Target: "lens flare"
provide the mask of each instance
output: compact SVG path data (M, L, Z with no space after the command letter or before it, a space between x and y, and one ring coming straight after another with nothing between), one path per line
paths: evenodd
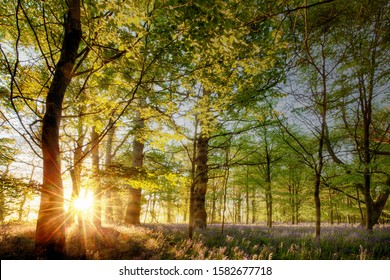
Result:
M75 209L80 210L78 211L86 212L92 209L93 207L93 196L91 192L81 188L79 198L75 200L73 204Z

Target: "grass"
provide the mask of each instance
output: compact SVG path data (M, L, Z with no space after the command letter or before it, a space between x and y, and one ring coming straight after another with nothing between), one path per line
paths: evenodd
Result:
M313 225L309 224L294 226L282 224L277 224L271 229L261 225L252 226L238 225L226 225L223 235L219 225L210 226L207 230L197 231L192 240L187 239L186 225L147 224L139 227L115 226L102 228L99 231L88 229L85 245L87 259L126 259L130 260L173 259L183 260L204 259L229 259L240 260L244 259L257 260L269 259L288 260L335 260L350 259L355 260L390 259L390 226L377 226L371 234L367 233L363 228L357 226L339 225L322 227L320 242L316 242L313 236ZM34 259L34 240L35 230L34 225L14 225L12 226L2 226L0 232L0 259ZM70 259L77 259L77 248L75 240L75 236L70 228L67 235L68 253Z

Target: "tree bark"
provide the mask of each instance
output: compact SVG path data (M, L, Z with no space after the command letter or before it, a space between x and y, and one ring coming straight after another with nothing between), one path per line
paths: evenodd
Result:
M42 259L62 259L66 258L65 232L65 218L63 188L61 173L61 160L59 144L59 133L62 111L62 105L66 90L72 78L72 72L77 56L77 52L81 39L80 0L68 0L69 7L65 21L64 34L60 58L56 66L54 76L46 100L46 109L42 126L42 143L43 165L43 181L40 206L37 223L35 248L37 258Z
M321 224L321 209L320 196L320 192L321 174L319 173L316 174L314 191L315 211L316 220L315 225L315 238L318 239L320 238Z
M135 127L136 125L136 132L133 143L132 166L132 171L130 175L133 179L138 180L141 178L142 173L143 161L144 157L143 153L144 149L144 142L141 136L142 130L145 126L145 120L141 117L140 112L136 112ZM133 187L130 186L129 190L127 208L126 207L125 223L133 225L137 225L140 224L141 206L142 189Z
M198 151L196 161L196 169L194 186L193 201L193 227L196 228L205 229L207 226L207 213L205 207L205 198L207 190L208 176L208 167L207 163L208 159L208 144L209 138L201 136L198 140L197 147Z

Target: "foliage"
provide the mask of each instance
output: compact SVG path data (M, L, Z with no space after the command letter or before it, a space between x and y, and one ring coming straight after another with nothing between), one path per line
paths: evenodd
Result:
M72 186L66 186L66 194L75 193L77 187L87 188L105 199L104 211L115 219L102 223L122 223L128 193L131 188L142 191L142 218L144 222L189 222L190 187L196 181L199 138L207 139L205 171L208 182L205 200L210 223L257 223L265 220L296 223L318 221L359 223L369 215L370 201L381 213L379 222L385 222L389 215L390 172L389 107L389 2L385 0L367 1L294 1L223 0L165 1L118 0L114 1L87 1L81 1L81 20L82 38L61 109L59 136L64 181L70 181L69 175L73 175ZM0 166L2 172L0 202L2 221L16 217L24 200L35 195L40 183L17 180L14 169L22 162L33 166L42 156L42 123L47 107L46 100L61 53L67 7L65 1L12 1L4 1L0 8ZM123 249L117 244L103 252L89 251L89 259L115 255L120 258L127 256L183 258L272 258L291 259L388 257L351 227L341 232L343 242L329 236L329 228L324 227L322 248L316 247L304 228L295 227L304 233L297 240L286 236L278 226L274 233L262 228L256 229L227 227L222 238L214 228L197 236L193 241L179 240L179 231L166 235L151 227L146 229L122 228L120 239ZM134 144L142 142L142 166L132 167ZM360 250L354 233L363 241ZM352 246L342 251L342 242ZM34 158L27 154L27 149L35 153ZM130 234L142 241L129 240ZM149 241L143 234L154 236ZM313 204L313 189L316 196Z
M372 235L367 234L362 228L343 225L324 227L322 239L318 245L312 238L312 229L310 225L292 226L278 224L273 229L269 229L264 226L228 226L225 233L221 235L219 227L212 227L205 231L199 232L192 241L185 238L185 227L178 225L146 225L142 227L125 227L105 228L106 238L88 240L88 259L107 259L147 260L158 259L167 260L171 259L188 260L203 259L224 260L241 260L245 259L260 260L319 260L386 260L390 259L389 244L389 227L381 227ZM2 230L0 243L7 246L1 246L0 255L2 259L33 259L33 235L30 227L20 227L16 228L11 226ZM14 250L16 242L18 245L19 251ZM111 239L115 234L116 240Z

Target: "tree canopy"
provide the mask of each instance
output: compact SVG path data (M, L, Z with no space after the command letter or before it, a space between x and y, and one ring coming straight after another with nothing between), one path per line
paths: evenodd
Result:
M363 223L370 232L376 223L389 219L390 171L389 96L390 4L387 0L363 1L297 1L221 0L109 1L51 0L47 1L9 0L0 5L0 112L1 222L14 219L27 217L19 206L38 200L36 250L39 258L66 258L66 227L71 223L86 223L74 205L82 192L93 194L94 205L93 218L95 227L115 223L138 224L146 222L188 223L189 239L194 231L213 223L234 223L266 223L270 228L275 222L316 222L315 237L320 238L321 222Z

